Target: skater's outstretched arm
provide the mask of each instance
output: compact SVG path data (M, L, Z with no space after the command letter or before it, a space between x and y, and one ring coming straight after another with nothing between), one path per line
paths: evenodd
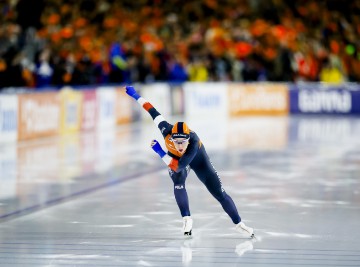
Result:
M153 107L151 103L142 97L138 93L133 86L126 86L126 93L137 101L137 103L141 106L149 113L153 120L155 124L159 129L164 137L171 133L172 125L166 121L164 117Z
M161 132L164 138L171 133L173 125L169 124L164 118L152 105L152 104L142 97L138 93L133 86L126 86L126 93L137 101L139 105L141 105L150 115L157 126ZM154 139L151 144L152 149L158 154L165 163L167 165L170 167L178 162L177 160L168 155L162 148L160 144Z

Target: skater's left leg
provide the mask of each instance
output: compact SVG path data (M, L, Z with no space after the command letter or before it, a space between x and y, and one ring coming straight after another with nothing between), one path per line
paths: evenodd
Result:
M228 195L222 187L220 178L216 175L212 174L212 176L207 179L204 183L208 190L219 202L224 210L229 216L233 222L234 224L238 224L241 220L241 218L239 214L235 204L231 197Z
M253 229L246 226L242 221L235 204L231 197L226 193L222 186L221 180L209 158L206 152L204 147L202 146L201 150L190 166L194 171L197 175L200 180L204 183L208 190L219 202L225 211L229 216L235 225L237 230L243 233L249 234L252 238L253 234Z
M239 223L241 220L235 204L232 199L225 191L222 186L222 183L220 178L206 153L205 149L203 147L199 153L199 156L195 159L193 165L191 166L194 171L198 177L205 185L208 190L220 203L224 210L230 217L235 224Z
M213 175L212 178L206 180L205 184L210 193L219 201L223 208L225 212L229 215L232 220L235 225L236 223L236 230L241 233L249 236L252 237L254 236L254 232L253 228L247 226L242 222L237 210L235 204L230 196L226 193L222 187L220 181L220 187L219 185L216 181L216 180Z

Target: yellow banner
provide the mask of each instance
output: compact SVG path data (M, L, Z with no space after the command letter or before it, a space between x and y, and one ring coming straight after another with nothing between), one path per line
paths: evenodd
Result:
M286 85L280 84L267 84L256 83L252 84L230 84L228 92L229 92L229 113L231 116L246 115L285 115L289 113L289 104L288 89Z
M61 133L64 134L75 132L79 131L81 123L82 93L77 91L71 90L69 87L60 91L61 112L60 121Z

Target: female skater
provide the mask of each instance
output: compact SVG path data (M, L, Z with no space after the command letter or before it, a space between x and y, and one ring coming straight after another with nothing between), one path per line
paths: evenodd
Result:
M188 126L185 122L177 122L173 125L167 122L161 114L146 100L138 94L134 87L130 86L126 86L126 93L137 101L150 115L164 137L166 147L168 151L164 151L158 141L153 140L151 144L152 149L158 154L168 167L169 174L174 184L174 193L176 201L183 219L183 233L187 236L191 236L193 223L189 207L189 203L185 182L188 174L191 168L200 180L206 187L211 194L217 199L225 211L229 216L235 225L236 230L249 236L254 238L254 230L246 225L242 222L236 207L231 197L225 191L222 186L221 180L211 162L203 144L196 133L190 130Z

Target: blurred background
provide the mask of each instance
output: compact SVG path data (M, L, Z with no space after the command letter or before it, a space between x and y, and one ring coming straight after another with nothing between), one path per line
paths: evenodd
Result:
M120 0L35 0L0 0L0 87L18 87L37 88L46 86L59 87L66 85L89 85L111 83L209 81L284 81L288 82L307 81L319 81L340 83L345 81L356 82L360 81L360 1L327 0L323 1L307 0L223 0L199 0L187 2L179 0Z
M360 0L192 0L0 0L0 266L90 266L116 266L205 266L267 266L271 265L360 266L358 221L360 214ZM191 172L187 184L193 201L199 237L193 245L186 244L174 237L181 218L175 216L176 209L166 168L149 147L151 138L163 139L148 114L124 92L124 85L132 85L170 122L186 120L190 128L198 133L234 201L238 203L246 223L255 228L262 241L255 244L246 242L248 252L244 255L242 240L235 236L227 219L220 216L217 204Z

